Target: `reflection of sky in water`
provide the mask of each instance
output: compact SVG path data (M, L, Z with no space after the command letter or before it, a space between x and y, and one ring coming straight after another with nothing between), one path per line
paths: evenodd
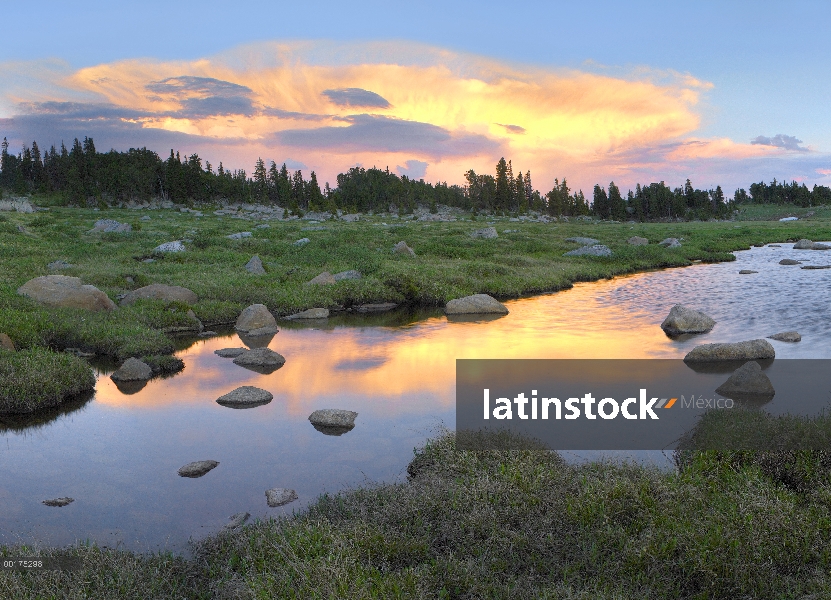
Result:
M216 349L243 345L236 336L203 340L179 353L187 368L176 377L154 380L135 393L124 395L107 376L100 377L94 401L39 428L0 434L0 543L39 540L60 545L87 538L102 544L141 549L184 549L183 540L217 530L234 512L249 511L253 518L292 513L322 493L373 481L401 480L413 449L435 433L439 422L454 428L455 358L678 358L697 344L752 339L795 328L804 336L800 344L773 342L779 357L831 358L831 322L828 318L831 270L805 270L777 265L780 258L796 256L816 264L831 264L831 253L765 247L738 253L736 262L661 271L576 286L570 291L510 302L507 317L483 322L449 322L441 315L403 326L287 326L268 345L287 358L286 365L269 375L259 375L214 354ZM658 326L677 301L705 311L719 322L711 333L671 341ZM318 408L342 408L359 412L355 429L341 436L324 436L309 424L306 417ZM234 410L218 406L214 399L244 384L264 388L275 395L272 403L248 410ZM272 487L296 488L301 500L280 509L267 509L264 491ZM177 469L190 461L216 459L221 465L199 480L178 478ZM65 508L42 507L40 500L67 495L77 500ZM638 455L639 459L665 464L667 459L654 453ZM570 460L597 458L591 453L566 453ZM737 275L740 269L758 270L758 275Z

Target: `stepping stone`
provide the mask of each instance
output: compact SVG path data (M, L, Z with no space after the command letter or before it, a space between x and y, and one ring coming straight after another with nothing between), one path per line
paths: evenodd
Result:
M269 392L265 390L251 386L242 386L222 396L215 401L219 404L231 408L249 408L267 404L273 399L273 395Z
M42 504L52 507L62 507L74 502L74 499L69 497L62 497L60 498L46 500L42 501Z
M801 341L801 336L798 332L794 331L790 331L786 332L783 332L768 336L768 339L773 339L778 341L789 342L793 343Z
M177 471L180 477L196 478L201 477L219 465L218 461L210 460L203 461L199 461L190 463L182 467Z
M223 349L217 350L214 353L219 356L225 358L235 358L249 351L247 348L227 348Z
M267 500L268 507L278 507L289 503L298 499L298 495L294 490L282 488L274 488L266 491L265 493Z

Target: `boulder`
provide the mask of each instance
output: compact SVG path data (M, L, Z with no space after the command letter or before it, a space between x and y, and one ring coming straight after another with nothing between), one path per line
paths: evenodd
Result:
M328 272L323 272L306 283L312 285L327 285L334 284L336 280L332 274Z
M298 495L294 490L282 488L274 488L266 491L265 493L267 500L268 507L278 507L289 503L298 499Z
M674 248L681 247L681 244L679 240L675 238L666 238L657 244L666 248Z
M109 311L117 309L115 303L104 293L92 285L82 285L80 278L57 275L49 275L32 279L18 289L18 294L24 295L48 306L84 309L94 311Z
M773 347L767 340L761 339L732 343L718 343L701 345L696 347L684 357L684 362L706 362L740 360L759 360L775 358L775 351Z
M261 275L266 273L261 260L256 254L247 263L244 268L250 273L256 275Z
M115 381L125 382L134 381L148 381L152 376L152 368L142 361L131 357L126 360L110 377Z
M813 244L812 240L806 239L801 239L794 244L793 249L812 249Z
M91 233L127 233L132 231L131 225L127 223L121 223L115 220L107 219L102 219L95 222L93 229L88 232Z
M647 238L636 236L628 238L627 242L628 244L637 246L644 245L648 245L649 242Z
M226 238L233 240L238 240L251 237L253 233L249 232L241 232L232 234L226 236Z
M508 314L508 309L501 303L492 297L486 294L476 294L469 296L451 300L446 305L445 311L447 315L466 314Z
M758 273L758 272L754 270L743 269L739 271L739 274L754 274Z
M272 335L278 332L276 320L264 304L255 304L248 307L242 311L237 320L235 326L236 331L244 333L250 336L267 335Z
M178 470L178 475L182 477L195 478L201 477L219 465L219 462L212 460L206 460L189 463Z
M11 339L8 335L4 333L0 333L0 349L12 351L16 351L16 347Z
M307 238L301 238L293 243L294 246L302 246L309 243L311 239Z
M273 399L273 395L269 392L265 390L251 386L242 386L220 397L215 401L220 405L232 408L248 408L263 405L268 403Z
M474 238L483 239L494 239L498 237L497 230L493 227L488 227L473 231L470 235Z
M791 259L783 259L779 261L780 266L781 265L794 265L803 264L799 261Z
M240 355L233 359L234 364L244 367L266 374L272 372L285 364L285 359L282 355L267 348L255 348Z
M710 331L716 323L713 319L704 313L687 307L677 303L672 309L661 325L661 327L667 334L674 335L697 333L704 333Z
M217 350L214 353L219 356L225 358L235 358L249 351L247 348L226 348Z
M312 308L286 317L284 318L291 320L318 319L325 319L329 317L329 310L325 308Z
M151 284L127 293L125 297L121 300L121 305L129 305L140 299L147 299L167 301L176 301L191 305L195 304L198 300L198 296L192 291L184 287L161 284Z
M410 256L415 257L416 255L413 249L407 245L405 241L399 241L393 248L393 252L397 254L402 254Z
M362 274L356 270L348 270L346 271L340 272L333 275L335 281L348 280L357 280L362 278Z
M767 337L767 338L779 341L795 343L801 341L801 336L798 332L794 331L789 331L785 332L781 332Z
M337 409L323 409L314 411L309 417L309 420L316 430L327 435L339 436L352 430L356 424L354 422L359 413L352 411Z
M604 245L593 245L591 246L585 246L565 253L564 256L611 256L613 251Z
M153 249L152 253L170 253L183 252L187 250L182 241L176 241L168 242L160 245Z
M368 304L363 304L358 306L355 310L360 313L385 312L395 309L399 304L393 303L370 303Z
M75 266L63 260L58 260L52 262L47 265L47 268L52 271L61 270L71 268Z
M42 501L42 504L52 507L62 507L74 502L74 499L69 497L63 497L47 500Z
M810 249L813 250L831 250L831 245L821 243L817 242L814 242L811 247Z
M763 373L759 364L755 361L751 361L746 363L732 373L728 379L714 391L723 396L730 397L734 395L772 396L775 395L775 391L770 380L765 373Z
M591 238L583 237L571 237L564 240L567 242L576 243L582 246L591 246L599 244L599 240Z

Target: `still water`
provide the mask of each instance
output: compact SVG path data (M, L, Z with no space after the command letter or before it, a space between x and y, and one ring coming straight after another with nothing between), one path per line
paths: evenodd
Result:
M576 285L572 290L508 302L510 314L494 320L449 321L440 311L331 319L327 323L285 324L268 346L286 357L286 365L269 375L254 373L214 354L216 349L244 346L235 334L194 342L178 352L187 367L174 377L154 380L132 394L121 393L100 364L97 389L92 400L36 422L0 422L0 543L70 544L78 540L141 551L187 551L187 541L219 530L232 514L244 511L259 519L300 510L320 494L373 482L403 481L414 450L441 427L454 428L455 366L456 358L680 358L697 344L752 339L794 329L804 336L801 343L772 342L780 358L831 358L831 270L808 270L777 264L780 259L793 256L814 265L831 264L831 252L793 250L786 244L736 253L736 262L659 271ZM682 303L709 313L718 323L711 333L672 340L658 327L674 303ZM307 416L319 408L341 408L359 412L355 429L341 436L327 436L312 428ZM272 403L247 410L225 409L215 399L243 384L263 388L274 394ZM267 508L264 491L275 486L296 489L300 499L282 508ZM179 478L177 469L190 461L219 460L219 467L199 479ZM76 501L62 509L43 506L41 500L70 495ZM667 467L667 458L653 454L637 457ZM589 453L567 453L569 461L596 458ZM740 269L757 270L758 274L738 275Z

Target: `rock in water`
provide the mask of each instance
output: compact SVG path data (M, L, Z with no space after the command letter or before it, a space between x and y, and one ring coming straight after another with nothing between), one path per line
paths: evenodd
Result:
M152 376L152 368L142 361L131 357L126 360L110 377L115 381L123 382L138 381L148 381Z
M354 280L361 279L362 275L359 271L355 270L347 270L333 275L335 281L348 280Z
M793 245L793 249L811 249L813 244L812 240L806 239L801 239Z
M12 351L16 351L16 347L11 339L8 335L4 333L0 333L0 349Z
M219 462L212 460L204 460L190 463L182 467L177 471L180 477L196 478L201 477L219 465Z
M250 514L247 512L242 512L234 515L229 518L229 523L224 526L222 530L230 531L236 529L240 527L250 518Z
M336 281L334 277L331 273L327 272L323 272L306 283L312 285L325 285L334 284Z
M791 259L783 259L779 261L780 266L781 265L796 265L801 264L801 261L799 261Z
M74 499L69 497L63 497L47 500L42 501L42 504L52 507L62 507L74 502Z
M327 435L339 436L352 430L356 424L354 422L359 413L352 411L337 409L323 409L314 411L309 417L309 422L319 431Z
M269 403L273 398L272 394L265 390L251 386L242 386L222 396L216 400L217 403L224 406L234 408L247 408L261 405Z
M704 313L687 307L677 303L660 326L667 334L676 335L694 333L704 333L710 331L716 323L713 319Z
M187 304L192 305L198 302L198 296L192 291L184 287L159 284L152 284L129 292L122 300L121 304L126 306L131 304L140 299L149 299L167 301L175 301Z
M594 245L590 246L586 246L564 253L564 256L611 256L612 253L611 249L604 245Z
M746 363L731 374L727 381L715 390L718 394L728 397L735 395L774 396L775 391L767 375L763 373L759 364L754 361Z
M88 233L127 233L132 231L131 225L126 223L121 223L117 221L109 219L102 219L95 222L93 229Z
M576 243L582 246L591 246L599 244L599 240L591 238L583 237L571 237L564 240L567 242Z
M325 319L329 317L329 310L325 308L313 308L285 317L285 318L289 320L321 319Z
M684 357L684 362L706 362L740 360L762 360L775 358L775 351L773 347L767 340L761 339L732 343L718 343L701 345L696 347Z
M282 355L267 348L255 348L244 353L233 359L234 364L251 369L264 374L268 374L281 367L285 364L285 359Z
M405 241L399 241L393 248L393 253L406 255L410 256L415 257L416 255L413 249L407 245Z
M798 332L794 331L787 331L768 336L768 339L773 339L778 341L791 342L793 343L801 341L801 336Z
M806 265L801 267L801 269L810 270L816 270L831 269L831 265Z
M258 335L272 335L278 332L276 320L264 304L253 304L242 311L237 320L235 325L235 329L240 332L250 335L256 331Z
M249 351L247 348L227 348L223 349L217 350L214 353L219 356L225 358L235 358Z
M266 273L261 260L256 254L248 262L245 266L245 269L250 273L256 275L261 275Z
M278 507L289 503L299 498L294 490L282 488L274 488L266 491L265 493L267 500L268 507Z
M361 313L365 313L386 312L394 309L399 305L395 303L371 303L369 304L363 304L358 306L354 311Z
M637 236L632 236L627 241L628 244L637 246L644 245L648 245L648 240L649 239Z
M186 247L181 241L177 240L177 241L168 242L160 245L153 249L152 253L169 253L182 252L186 251Z
M674 248L681 247L681 244L679 240L675 238L667 238L658 243L659 245L667 248Z
M17 290L18 294L27 296L47 306L84 309L92 311L109 311L117 309L115 303L104 293L92 285L82 285L80 278L57 275L47 275L30 280Z
M476 230L471 233L471 237L475 238L486 239L493 239L498 238L498 234L495 227L489 227L485 228Z
M446 305L445 311L447 315L464 314L508 314L508 309L501 303L492 297L486 294L476 294L469 296L451 300Z
M739 274L754 274L758 273L757 271L753 270L752 270L743 269L739 271Z

